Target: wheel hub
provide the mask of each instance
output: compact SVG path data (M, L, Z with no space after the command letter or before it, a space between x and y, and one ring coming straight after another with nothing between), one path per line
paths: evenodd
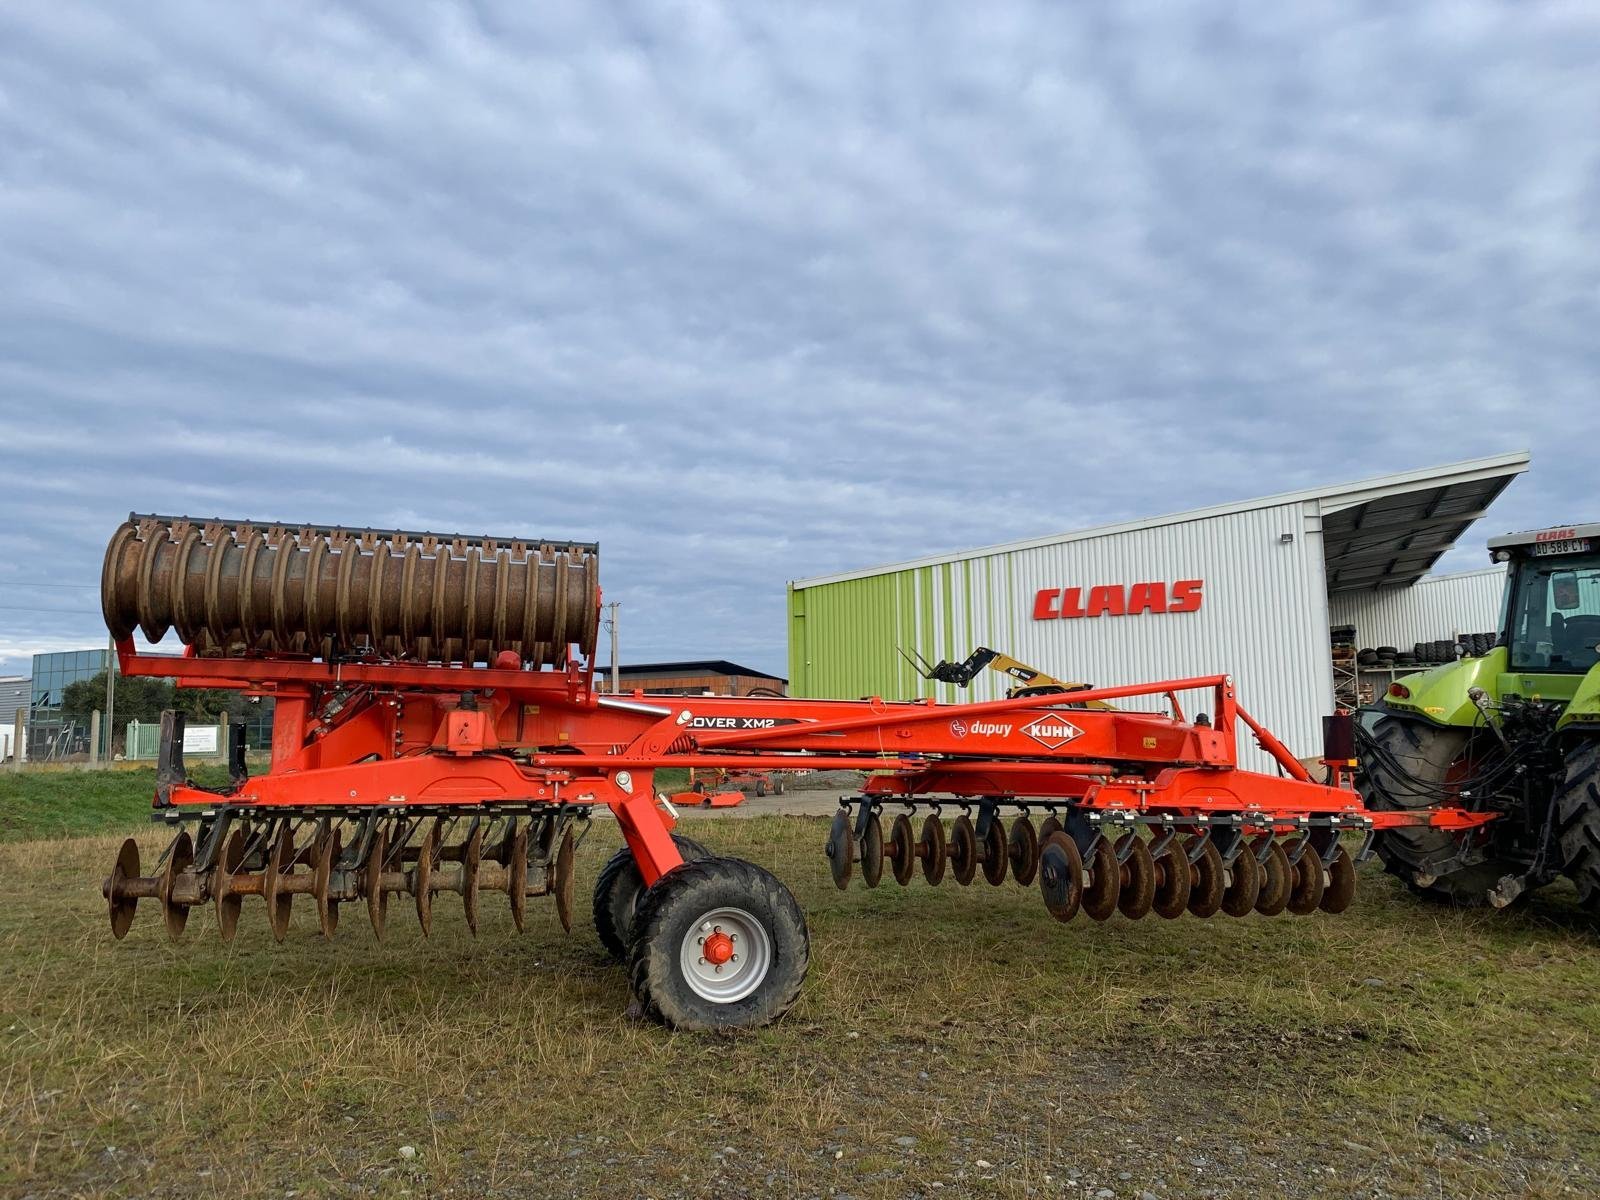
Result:
M680 951L680 964L684 978L695 994L714 1003L730 1004L746 998L760 986L770 971L773 959L773 942L770 934L754 916L742 909L718 908L705 913L693 924L683 940Z

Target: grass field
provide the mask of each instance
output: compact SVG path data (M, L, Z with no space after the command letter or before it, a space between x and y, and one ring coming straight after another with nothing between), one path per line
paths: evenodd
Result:
M1340 917L1055 925L1033 892L1013 885L835 891L820 853L826 821L796 818L685 822L691 836L769 867L793 886L812 923L813 969L799 1004L781 1025L730 1039L675 1034L629 1019L623 973L605 961L586 919L564 936L548 904L532 905L525 935L492 903L475 942L450 897L439 897L431 940L397 906L382 946L352 909L332 945L321 940L303 900L285 945L271 942L260 901L247 901L239 939L221 944L208 911L195 912L185 942L169 944L154 906L145 904L126 942L111 941L98 888L124 826L136 830L150 781L139 775L0 778L0 1195L14 1196L1100 1196L1545 1196L1600 1195L1600 941L1563 892L1513 913L1461 913L1416 904L1369 865L1354 909ZM618 838L598 820L581 852L580 895ZM87 833L98 835L17 840L31 831ZM38 810L81 803L99 816Z

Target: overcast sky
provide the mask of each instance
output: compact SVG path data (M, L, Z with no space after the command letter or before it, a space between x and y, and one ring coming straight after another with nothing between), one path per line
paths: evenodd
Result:
M105 540L129 509L598 539L607 597L622 600L625 659L719 656L782 672L786 579L1527 447L1535 462L1446 565L1479 566L1486 534L1599 515L1600 5L1566 4L680 4L33 4L0 0L0 670L26 670L31 651L104 644L95 586Z

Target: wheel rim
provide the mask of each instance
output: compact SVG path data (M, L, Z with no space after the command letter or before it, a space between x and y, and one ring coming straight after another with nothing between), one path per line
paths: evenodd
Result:
M758 989L770 971L773 955L771 935L758 920L741 908L721 907L702 914L686 932L680 948L680 967L688 986L698 996L713 1003L728 1004L742 1000Z

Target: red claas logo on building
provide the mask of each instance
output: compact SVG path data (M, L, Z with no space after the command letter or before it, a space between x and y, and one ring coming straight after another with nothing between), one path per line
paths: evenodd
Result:
M1087 617L1139 615L1146 613L1177 613L1198 611L1202 605L1203 580L1181 580L1169 585L1163 582L1103 585L1085 589L1078 587L1041 589L1036 595L1033 610L1034 620L1070 619Z

